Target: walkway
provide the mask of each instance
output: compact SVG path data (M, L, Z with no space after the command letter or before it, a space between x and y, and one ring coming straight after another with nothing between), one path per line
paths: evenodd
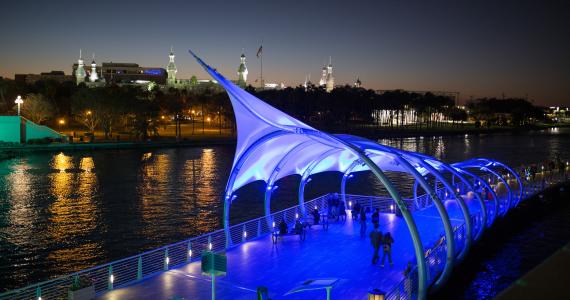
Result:
M412 243L405 221L393 214L381 214L380 228L383 232L390 231L396 240L393 248L394 266L390 267L387 263L385 268L371 264L372 249L368 238L362 240L359 235L360 225L349 217L347 221L332 223L327 231L323 231L319 225L308 230L306 241L301 242L297 236L285 238L274 245L268 236L241 245L228 251L228 271L227 276L216 279L218 299L252 299L258 286L268 286L271 299L325 299L324 290L284 296L286 292L305 280L315 278L340 278L341 280L333 290L333 295L340 299L362 299L370 288L379 288L388 292L403 279L402 271L414 256ZM131 286L117 289L102 295L99 299L170 299L176 297L187 299L208 299L210 295L211 283L208 277L201 275L200 262L194 262L178 269L174 269ZM433 245L441 236L443 226L435 209L430 208L414 214L424 245ZM459 209L454 209L452 201L448 201L453 226L463 224ZM369 232L373 225L369 222L367 226ZM470 203L470 208L475 206Z

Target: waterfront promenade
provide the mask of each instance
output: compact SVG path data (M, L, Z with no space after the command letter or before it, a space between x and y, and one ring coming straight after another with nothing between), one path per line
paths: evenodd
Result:
M384 291L391 291L404 279L403 272L408 262L414 259L411 237L403 219L391 213L381 213L380 230L384 232L391 232L395 240L393 247L394 266L390 266L387 260L383 269L379 264L371 265L372 249L368 235L372 227L369 216L367 224L367 233L365 238L359 237L360 224L348 215L346 222L338 221L331 223L326 232L319 226L314 226L308 230L306 240L302 241L296 236L286 237L274 245L269 235L240 245L227 251L228 265L228 275L216 280L217 286L217 299L252 299L258 286L267 286L271 299L325 299L325 291L314 291L284 296L287 292L306 280L318 278L336 278L341 279L332 291L333 299L363 299L371 288L379 288ZM211 282L208 277L201 275L200 262L194 262L185 266L171 270L131 286L117 289L103 294L97 299L140 299L144 297L155 299L169 299L180 297L187 299L206 299L210 297ZM442 236L443 226L435 208L432 206L414 214L424 244L429 245L436 243ZM463 222L460 211L454 200L447 200L446 204L453 226L460 226ZM468 200L468 206L474 211L478 210L476 200Z

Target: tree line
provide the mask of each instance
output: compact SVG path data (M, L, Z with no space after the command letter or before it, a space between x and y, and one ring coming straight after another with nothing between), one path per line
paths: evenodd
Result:
M77 85L72 82L39 81L32 85L26 85L10 80L0 79L0 114L15 114L14 98L18 95L23 95L22 115L37 123L56 126L58 118L66 118L90 132L101 129L108 138L116 132L127 132L143 140L157 134L159 126L168 124L175 125L176 135L180 139L180 124L190 122L203 130L207 120L221 127L235 129L233 111L227 94L218 88L183 90L154 88L149 91L137 86L110 85L103 87L89 88L83 84ZM477 124L504 126L524 126L543 119L543 110L524 99L512 98L505 99L485 98L472 100L463 108L456 106L452 97L430 93L419 93L397 90L380 93L373 90L348 86L337 87L329 93L321 87L310 85L271 90L257 90L248 85L246 90L281 110L309 124L321 129L350 131L351 128L372 127L386 127L395 128L412 127L418 129L460 124L471 118Z

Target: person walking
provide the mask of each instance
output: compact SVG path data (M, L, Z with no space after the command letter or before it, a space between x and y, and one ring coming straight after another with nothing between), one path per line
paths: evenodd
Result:
M357 201L355 201L355 203L352 208L352 216L353 220L359 220L358 215L360 211L361 207L360 203Z
M372 264L376 264L378 262L379 256L378 252L381 245L382 244L383 236L381 231L378 230L379 226L378 224L374 224L374 228L373 229L370 233L370 238L371 244L373 247L374 251L373 253Z
M393 238L391 236L390 232L387 232L384 236L382 241L383 247L383 254L381 263L381 267L384 267L384 262L387 255L389 260L390 266L393 266L393 263L391 253L391 249L392 245L394 242Z
M372 212L371 219L373 224L375 225L379 225L379 210L377 207L373 213Z
M364 207L361 207L360 216L360 234L361 238L365 238L366 230L367 226L366 221L367 221L365 209Z

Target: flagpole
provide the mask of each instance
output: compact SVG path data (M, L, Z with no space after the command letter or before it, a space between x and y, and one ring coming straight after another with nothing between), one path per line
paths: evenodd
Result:
M260 49L262 49L262 50L260 54L261 71L260 77L261 83L261 87L262 91L264 89L263 72L263 48ZM261 46L262 47L262 43Z

